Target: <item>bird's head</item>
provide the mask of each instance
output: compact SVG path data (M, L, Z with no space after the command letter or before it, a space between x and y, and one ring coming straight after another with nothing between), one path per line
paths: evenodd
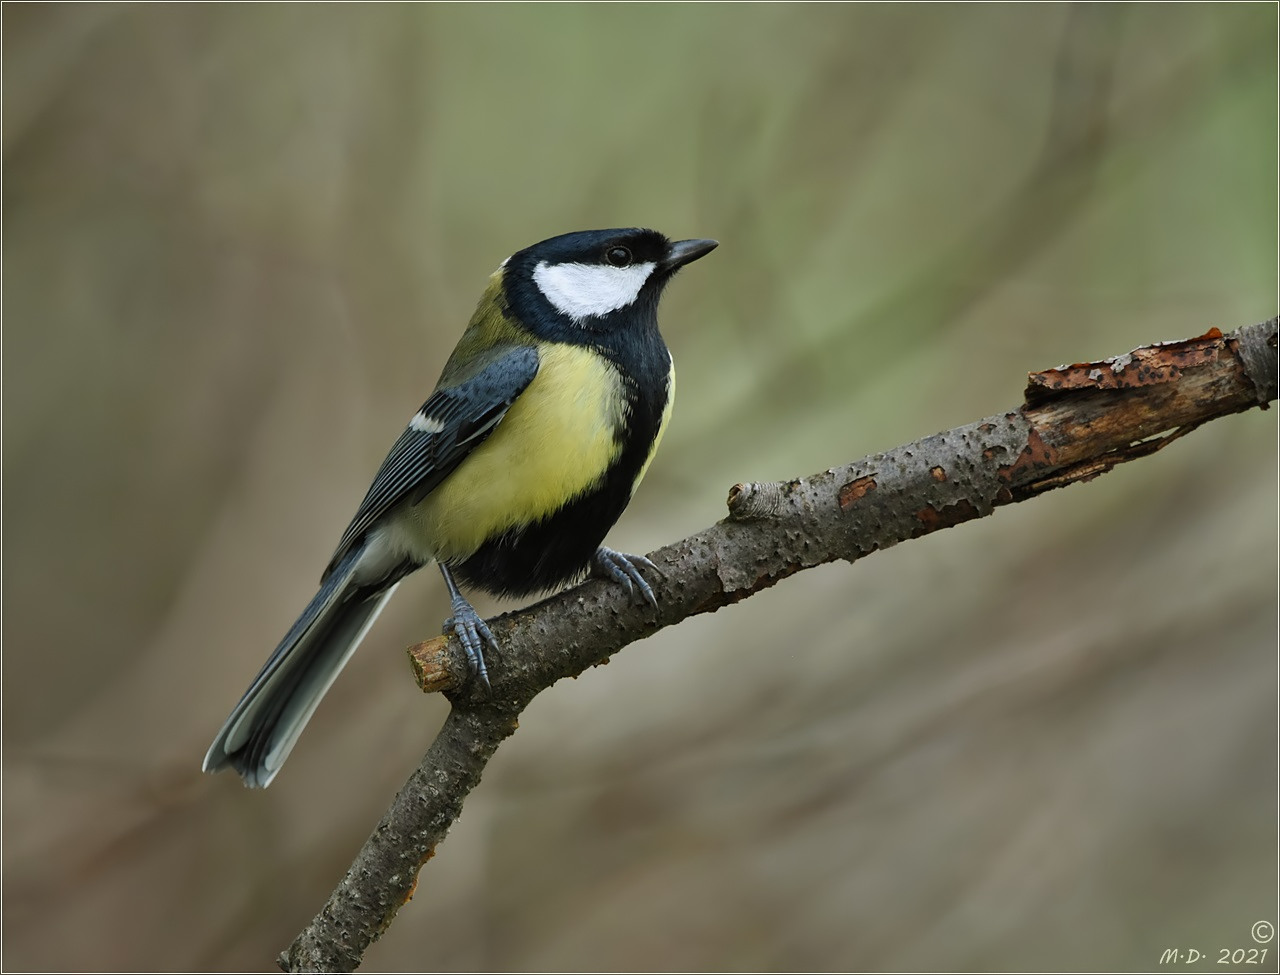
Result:
M628 228L577 232L547 239L513 254L502 264L502 283L510 310L526 328L547 339L582 337L583 332L606 333L656 319L656 305L663 288L679 268L707 254L718 245L716 241L699 239L672 241L654 230Z

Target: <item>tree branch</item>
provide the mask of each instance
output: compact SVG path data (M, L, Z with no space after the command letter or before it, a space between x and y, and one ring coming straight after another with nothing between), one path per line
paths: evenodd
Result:
M503 650L491 658L491 697L465 684L466 663L455 638L440 637L409 649L410 658L422 689L447 693L453 706L443 728L325 905L277 962L286 971L350 971L411 896L420 870L446 834L500 743L516 729L518 715L537 694L562 678L574 676L635 641L686 618L737 602L803 569L840 559L852 561L877 550L992 513L995 509L1070 483L1090 480L1124 462L1150 455L1206 421L1272 402L1277 397L1277 322L1276 318L1224 335L1215 328L1199 338L1148 346L1103 362L1079 363L1030 374L1022 407L821 473L785 482L735 485L728 496L729 518L649 556L663 571L656 608L619 600L615 583L590 582L490 622Z

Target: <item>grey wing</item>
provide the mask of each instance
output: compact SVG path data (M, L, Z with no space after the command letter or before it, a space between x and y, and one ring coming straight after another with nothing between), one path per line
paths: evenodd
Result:
M471 451L484 442L537 373L539 360L536 348L521 345L501 354L476 374L458 384L435 390L390 450L351 523L344 532L322 581L381 516L404 499L420 500L450 474Z

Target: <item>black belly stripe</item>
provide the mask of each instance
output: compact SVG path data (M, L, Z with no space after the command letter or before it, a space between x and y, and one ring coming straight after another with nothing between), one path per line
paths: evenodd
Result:
M624 349L604 348L598 350L621 367L620 359L626 358L627 370L621 370L629 409L623 427L617 433L621 451L615 463L598 483L544 519L508 531L498 537L486 540L474 554L451 567L463 582L499 596L523 597L547 591L584 576L598 547L630 501L637 476L651 456L669 393L670 357L655 327L650 341Z

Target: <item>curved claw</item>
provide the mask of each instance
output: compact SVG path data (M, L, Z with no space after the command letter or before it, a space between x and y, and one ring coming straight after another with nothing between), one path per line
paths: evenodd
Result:
M456 635L464 650L472 677L480 679L488 691L492 690L482 650L485 643L493 650L498 650L498 642L484 621L460 592L448 567L441 563L439 567L451 597L451 616L443 623L443 632Z
M650 585L639 570L641 566L649 569L661 576L661 572L655 564L645 557L623 553L601 546L597 551L593 561L593 569L596 574L626 586L629 595L634 596L636 587L651 606L657 608L657 599Z
M483 654L483 648L486 644L495 651L498 649L498 642L487 625L466 600L461 597L457 597L451 600L452 615L444 622L443 628L445 633L452 632L459 640L467 656L468 665L473 677L482 681L487 689L491 690L491 687Z

